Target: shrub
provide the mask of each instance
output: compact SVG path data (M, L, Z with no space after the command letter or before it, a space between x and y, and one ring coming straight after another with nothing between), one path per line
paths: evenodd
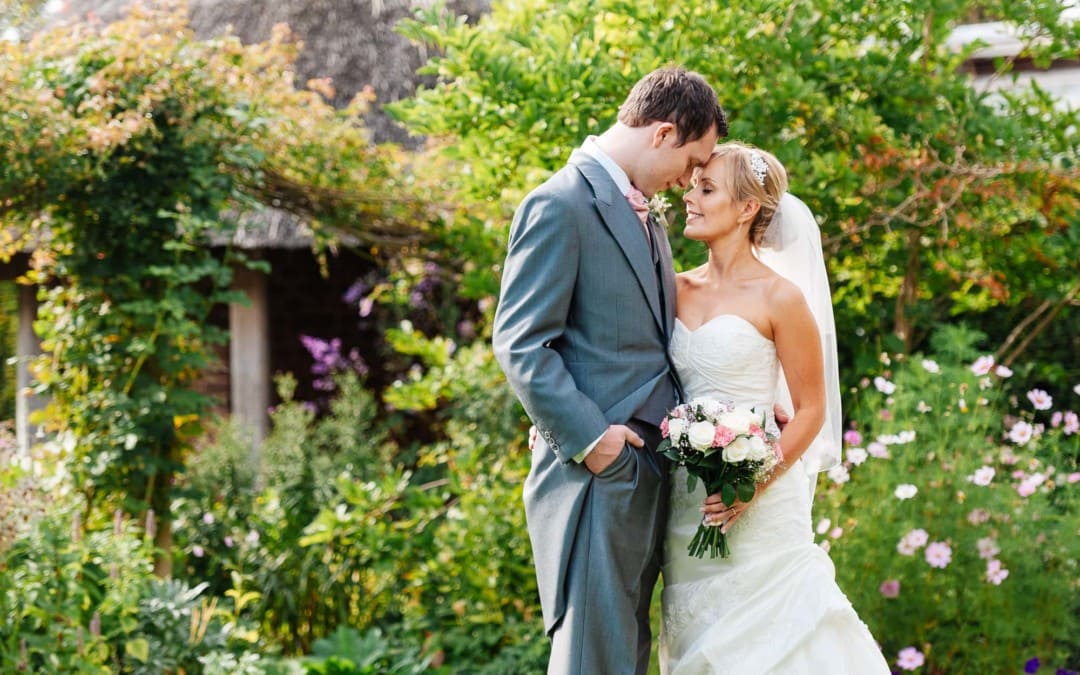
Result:
M1067 414L1033 406L1019 384L1020 375L993 365L990 356L977 357L971 343L981 335L963 329L945 328L934 337L935 356L883 357L881 371L865 379L855 399L853 430L847 435L846 462L823 478L815 508L819 538L836 563L840 583L891 659L911 646L925 655L925 673L1018 672L1030 658L1074 670L1080 663L1080 603L1076 592L1080 579L1076 558L1078 438L1074 412L1072 426L1063 424Z

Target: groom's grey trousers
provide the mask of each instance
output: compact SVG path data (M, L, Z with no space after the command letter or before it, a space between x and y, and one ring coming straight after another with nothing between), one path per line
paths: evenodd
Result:
M568 600L566 613L552 633L552 650L548 672L552 674L646 674L649 668L651 628L649 621L650 602L661 564L660 548L665 526L668 483L666 460L654 452L661 435L655 426L632 419L629 425L647 442L641 450L628 445L614 463L591 479L571 555L566 591Z

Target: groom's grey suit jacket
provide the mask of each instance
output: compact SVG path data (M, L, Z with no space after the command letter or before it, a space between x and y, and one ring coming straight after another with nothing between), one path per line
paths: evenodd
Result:
M511 229L493 335L494 352L510 383L539 432L523 494L546 629L550 634L567 609L566 577L574 536L594 475L585 467L572 458L603 434L609 424L623 424L635 416L657 425L676 400L666 349L673 322L675 282L667 233L649 219L659 258L655 264L641 222L604 168L587 154L575 150L567 165L527 196L518 208Z

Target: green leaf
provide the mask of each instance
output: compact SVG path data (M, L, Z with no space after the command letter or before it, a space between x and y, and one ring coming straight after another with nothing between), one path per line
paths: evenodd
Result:
M724 504L729 506L735 503L736 499L736 491L734 486L729 483L725 483L721 489L721 494Z
M149 642L144 638L137 638L125 642L125 654L144 663L148 662L149 656Z

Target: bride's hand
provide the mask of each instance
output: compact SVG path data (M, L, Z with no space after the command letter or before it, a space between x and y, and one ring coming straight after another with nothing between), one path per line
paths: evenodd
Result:
M787 410L777 402L774 406L774 417L778 427L782 431L786 425L790 422L791 417Z
M726 534L734 524L750 506L750 502L745 502L738 500L729 506L724 503L720 493L707 496L701 509L704 514L703 523L710 526L721 526L721 533ZM762 488L759 486L755 492L755 498Z

